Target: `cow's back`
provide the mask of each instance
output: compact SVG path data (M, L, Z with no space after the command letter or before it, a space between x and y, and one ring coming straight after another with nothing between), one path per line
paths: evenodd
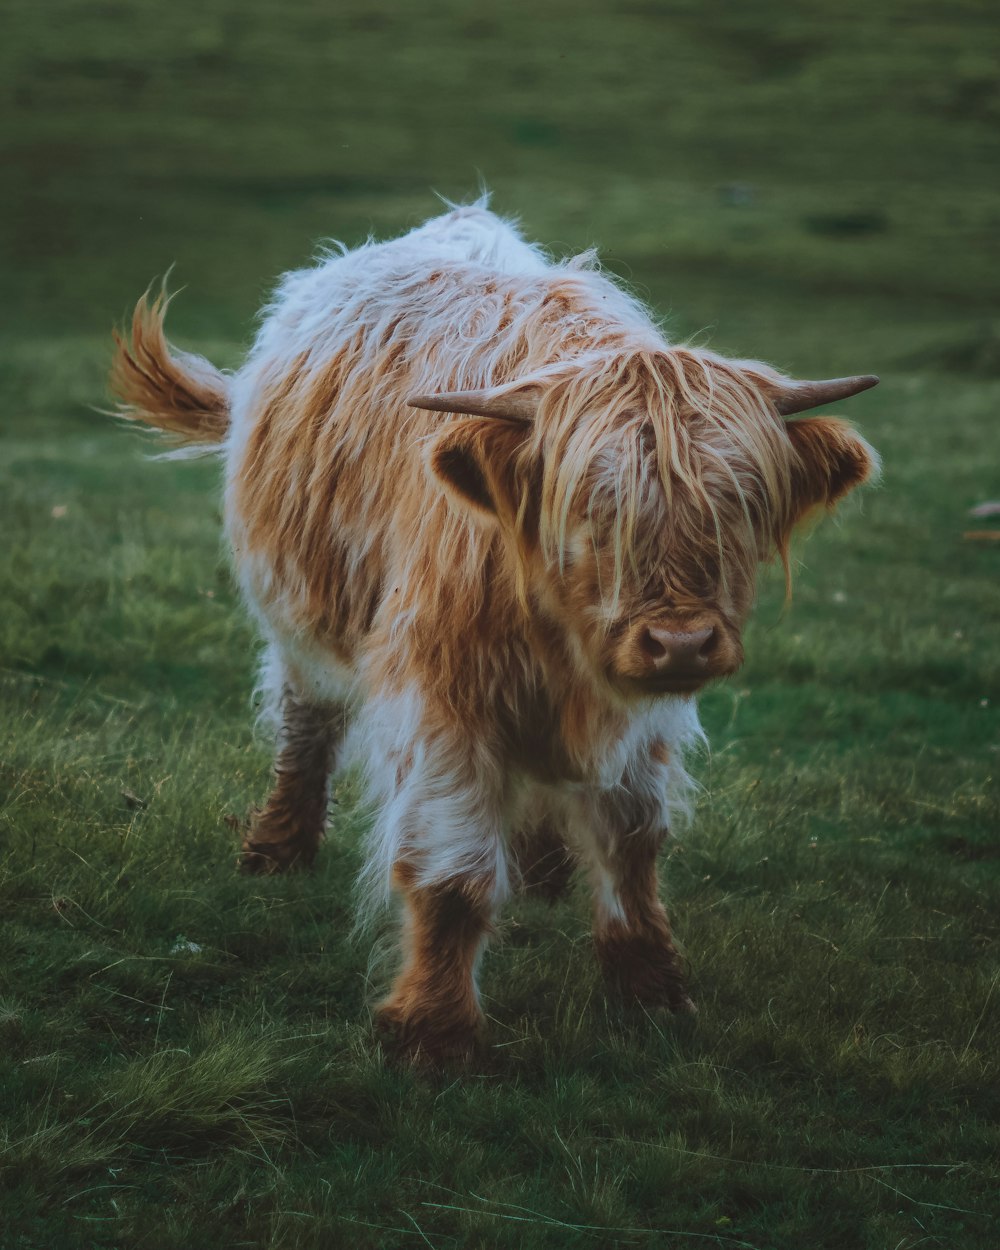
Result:
M550 265L541 249L526 242L512 225L491 212L481 204L459 208L429 221L409 234L386 245L390 248L418 248L428 256L432 254L458 261L478 262L503 274L542 274Z

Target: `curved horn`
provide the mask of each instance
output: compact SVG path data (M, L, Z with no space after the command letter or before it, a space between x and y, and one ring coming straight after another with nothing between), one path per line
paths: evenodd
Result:
M814 381L792 381L777 388L774 397L778 413L783 416L791 416L838 400L845 399L877 385L880 379L875 375L858 375L842 378Z
M410 406L435 411L474 415L526 422L534 421L537 409L537 400L526 394L498 394L491 390L472 390L408 397L407 402Z

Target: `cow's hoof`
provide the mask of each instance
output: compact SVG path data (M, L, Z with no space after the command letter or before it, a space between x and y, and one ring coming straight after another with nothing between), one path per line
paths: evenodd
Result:
M623 941L598 940L596 946L597 954L607 985L626 1005L634 1005L647 1010L665 1010L676 1015L695 1015L697 1009L688 992L682 961L674 946L636 934Z
M255 813L251 814L244 823L228 816L225 823L242 834L240 852L236 863L241 873L248 875L274 875L295 869L311 868L317 853L319 838L314 835L299 833L292 836L272 840L267 837L263 828L255 827Z
M426 1069L434 1069L469 1065L481 1049L481 1022L477 1019L443 1020L422 1018L418 1015L408 1015L391 1003L386 1003L375 1012L375 1033L388 1055L395 1061Z
M650 1012L680 1017L692 1017L698 1015L698 1008L685 989L678 985L652 987L647 984L641 987L641 992L630 986L624 986L619 982L611 987L616 996L625 1008L636 1009L646 1013Z
M246 875L275 875L289 871L312 868L315 857L315 847L298 841L293 842L273 843L253 841L246 839L243 844L237 861L240 872Z

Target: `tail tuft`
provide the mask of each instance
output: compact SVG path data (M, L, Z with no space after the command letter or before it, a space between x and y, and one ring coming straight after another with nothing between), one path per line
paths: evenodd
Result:
M110 387L120 402L116 412L125 419L142 423L171 436L181 444L204 444L206 452L223 443L229 424L229 391L225 375L204 358L172 348L164 336L163 324L170 298L163 289L151 302L148 290L139 300L134 311L130 334L126 337L114 330L115 353L109 377Z

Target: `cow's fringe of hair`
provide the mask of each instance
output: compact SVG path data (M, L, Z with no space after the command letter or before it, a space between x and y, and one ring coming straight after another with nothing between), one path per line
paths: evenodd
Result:
M762 390L726 360L702 349L627 350L592 362L583 359L564 377L544 389L534 435L539 452L547 444L541 506L540 538L547 557L565 567L570 517L582 507L591 515L594 544L612 544L615 570L613 587L603 587L610 611L616 610L628 568L640 566L645 548L660 539L655 526L648 524L651 509L661 497L670 509L676 554L686 550L695 560L708 546L724 577L734 569L750 582L759 559L782 550L782 539L791 526L793 506L789 485L793 453ZM643 430L652 427L656 455L643 446ZM728 495L733 515L721 517L717 500ZM594 482L594 464L604 465L603 481ZM602 517L598 517L601 491L609 494ZM767 551L761 551L760 534L768 535ZM704 518L711 519L710 533L705 531Z
M203 357L172 348L164 335L164 319L172 298L163 287L152 300L148 289L136 304L128 336L113 330L115 350L110 372L110 386L119 401L115 414L127 421L143 424L167 436L177 445L165 454L170 459L220 451L230 423L229 385L226 376Z

